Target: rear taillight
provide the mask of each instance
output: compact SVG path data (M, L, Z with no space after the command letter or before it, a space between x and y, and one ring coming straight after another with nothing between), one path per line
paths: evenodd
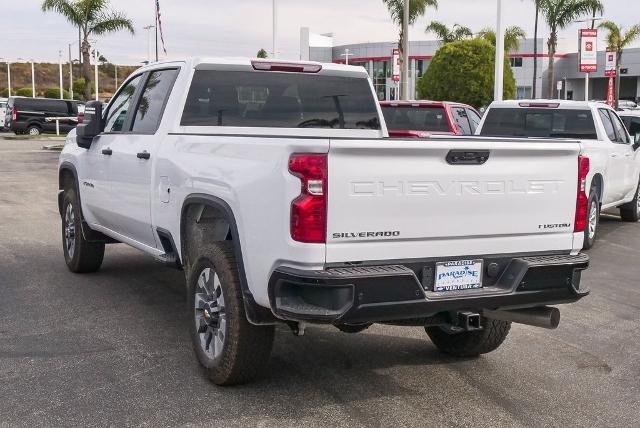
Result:
M289 171L301 180L301 193L291 204L290 229L292 238L296 241L308 243L326 243L327 209L327 178L328 162L326 154L292 154L289 160Z
M14 106L14 109L13 107L11 113L12 119L12 123L13 121L14 125L17 120L17 110Z
M590 161L588 157L582 155L578 157L578 181L577 194L576 211L574 225L574 232L584 232L587 222L588 209L589 209L588 195L586 194L587 178L590 168Z

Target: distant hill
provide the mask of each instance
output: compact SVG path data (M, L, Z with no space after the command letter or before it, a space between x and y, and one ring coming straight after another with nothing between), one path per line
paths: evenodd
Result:
M56 63L35 63L35 77L36 95L43 96L46 88L59 88L59 65ZM31 88L31 63L11 63L11 85L13 95L18 88ZM108 63L99 66L99 90L101 99L109 98L115 91L115 65ZM118 65L117 69L118 73L118 85L122 84L123 80L127 77L140 66L124 66ZM6 63L0 62L0 92L7 87L7 74ZM65 90L69 90L69 65L67 63L63 65L63 86ZM81 68L81 64L73 64L73 79L82 78ZM94 69L92 65L91 70L92 79L93 77ZM78 94L74 94L74 98L77 98Z

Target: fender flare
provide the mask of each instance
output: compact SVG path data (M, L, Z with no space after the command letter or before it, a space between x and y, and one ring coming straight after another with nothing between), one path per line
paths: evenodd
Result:
M273 314L270 308L266 308L257 304L249 288L247 280L238 229L236 219L233 211L226 201L220 198L211 195L199 193L188 194L183 201L180 214L180 256L181 260L185 261L185 240L183 239L185 234L185 214L188 206L196 204L201 204L218 210L224 214L225 218L229 224L233 247L236 260L246 316L249 322L256 325L268 325L277 323L278 319Z

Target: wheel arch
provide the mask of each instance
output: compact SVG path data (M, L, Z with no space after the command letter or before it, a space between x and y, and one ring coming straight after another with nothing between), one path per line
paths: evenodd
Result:
M58 196L58 206L60 215L62 216L62 211L63 193L66 188L73 186L74 189L79 202L80 202L80 195L78 183L78 176L77 171L74 165L69 162L64 162L59 166L58 177L59 184L58 189L59 189Z
M604 181L603 177L600 173L596 173L593 177L591 181L591 189L595 189L597 193L600 204L602 204L604 189Z
M256 325L273 324L277 322L270 309L261 306L257 304L249 288L246 274L238 227L234 212L227 202L220 198L210 195L197 193L188 195L183 202L180 217L180 225L179 248L181 261L188 273L191 264L190 253L194 250L190 248L189 240L194 239L199 242L231 241L236 261L246 315L249 322ZM193 222L199 225L202 219L208 220L200 226L194 226Z

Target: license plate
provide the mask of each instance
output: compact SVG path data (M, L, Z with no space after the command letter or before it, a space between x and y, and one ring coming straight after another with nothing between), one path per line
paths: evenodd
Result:
M436 271L434 285L434 291L438 292L449 291L476 289L482 288L482 272L483 260L459 260L457 261L438 262L436 265Z

